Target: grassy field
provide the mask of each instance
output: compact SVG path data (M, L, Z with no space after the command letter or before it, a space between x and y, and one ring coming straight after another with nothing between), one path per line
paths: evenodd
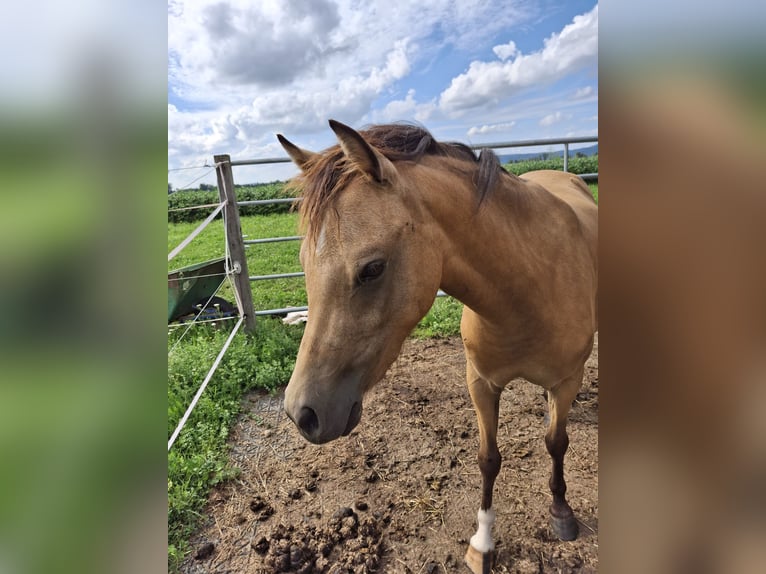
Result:
M300 243L296 241L246 246L248 270L250 276L301 271L298 255ZM252 283L253 300L256 309L278 308L305 305L306 298L303 278L299 277L277 281L261 281ZM222 220L216 220L197 237L191 245L169 263L169 271L201 261L223 256L225 248L223 226ZM293 213L283 213L270 215L241 217L242 234L248 239L297 235L298 215ZM169 251L184 239L200 222L168 224L168 247ZM227 284L219 295L230 301L235 302L231 289Z
M240 411L240 401L242 394L254 388L275 389L287 384L304 327L283 325L279 319L259 318L256 335L238 334L168 457L168 570L174 572L189 549L187 540L197 523L211 486L237 475L237 470L229 464L226 442L231 425ZM233 322L221 326L196 326L178 343L184 328L168 328L168 438L187 407L227 336ZM249 275L257 275L301 271L298 256L299 245L297 241L248 246L247 252ZM255 309L305 305L306 298L303 278L251 283ZM439 298L412 334L416 337L450 336L458 333L462 304L451 298ZM223 256L225 251L222 221L218 220L210 225L178 256L167 265L169 271L205 260ZM242 233L251 239L297 234L297 215L292 213L241 217ZM168 224L168 252L181 242L199 223ZM218 295L231 301L236 300L227 284ZM594 196L598 201L598 184L589 184Z

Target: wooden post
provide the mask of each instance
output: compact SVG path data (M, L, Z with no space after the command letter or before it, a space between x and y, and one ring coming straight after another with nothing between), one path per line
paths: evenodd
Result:
M234 184L230 160L230 155L214 155L216 167L219 196L222 201L228 202L224 208L226 232L231 266L234 272L233 278L237 297L237 302L244 317L244 331L252 334L255 330L255 312L252 300L252 295L246 258L241 229L239 213L234 188Z

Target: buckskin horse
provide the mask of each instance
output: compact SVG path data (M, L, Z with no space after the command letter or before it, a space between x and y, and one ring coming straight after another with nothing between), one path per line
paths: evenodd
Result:
M349 434L361 420L363 395L382 378L397 356L406 337L432 306L439 288L464 303L461 325L468 389L477 414L480 437L478 457L482 486L477 532L472 536L464 559L474 573L488 573L494 558L492 488L502 463L497 440L500 393L511 380L521 377L546 389L550 416L544 442L552 459L550 520L554 532L562 541L577 538L578 524L565 496L563 458L568 447L567 416L580 386L597 327L597 205L580 177L560 171L534 171L518 177L503 170L494 152L484 148L478 156L464 144L437 142L426 129L408 124L380 125L359 132L333 119L330 123L339 143L320 153L304 150L278 134L279 141L301 172L292 182L302 196L301 219L305 235L299 254L305 275L310 313L293 372L285 392L284 409L306 439L318 445Z

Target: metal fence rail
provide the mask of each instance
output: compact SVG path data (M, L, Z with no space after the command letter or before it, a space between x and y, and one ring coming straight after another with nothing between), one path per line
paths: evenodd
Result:
M293 203L296 201L300 201L300 198L285 198L281 199L254 200L238 201L237 204L239 206L244 206L265 205L276 204Z
M260 244L269 243L300 240L303 239L303 236L285 236L281 237L276 237L259 239L251 240L243 240L243 244L247 245Z
M497 142L469 145L471 149L478 150L484 148L496 149L526 147L539 147L547 145L564 145L564 157L567 158L570 144L598 142L598 136L582 136L581 137L555 138L520 140L508 142ZM272 158L248 159L230 161L230 166L237 166L258 165L280 163L290 163L292 159L284 157Z
M485 148L494 149L563 145L564 172L569 170L569 144L598 142L598 136L585 136L582 137L536 139L489 143L469 146L471 149L478 150ZM220 163L226 163L226 167L230 170L233 166L245 166L284 163L290 163L292 159L285 157L236 160L232 161L228 156L216 156L217 170L221 170ZM291 241L299 241L304 237L297 235L273 237L255 239L245 239L240 237L242 248L246 246ZM252 309L248 310L252 317L274 315L282 315L292 312L308 310L306 306L291 307L259 310ZM294 203L302 198L281 198L277 199L239 201L235 204L239 207ZM305 276L304 272L293 272L248 276L249 283L259 281L278 280ZM578 174L585 181L598 181L598 173ZM436 297L448 296L443 291L439 290Z
M249 276L249 279L251 282L268 280L281 279L297 277L302 277L306 274L302 272L294 272L292 273L282 273L266 275L261 275Z

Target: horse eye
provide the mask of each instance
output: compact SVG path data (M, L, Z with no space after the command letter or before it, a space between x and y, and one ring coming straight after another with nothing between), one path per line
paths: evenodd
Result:
M373 281L382 275L386 266L386 262L382 260L377 260L369 263L364 266L357 276L357 280L359 284L364 284Z

